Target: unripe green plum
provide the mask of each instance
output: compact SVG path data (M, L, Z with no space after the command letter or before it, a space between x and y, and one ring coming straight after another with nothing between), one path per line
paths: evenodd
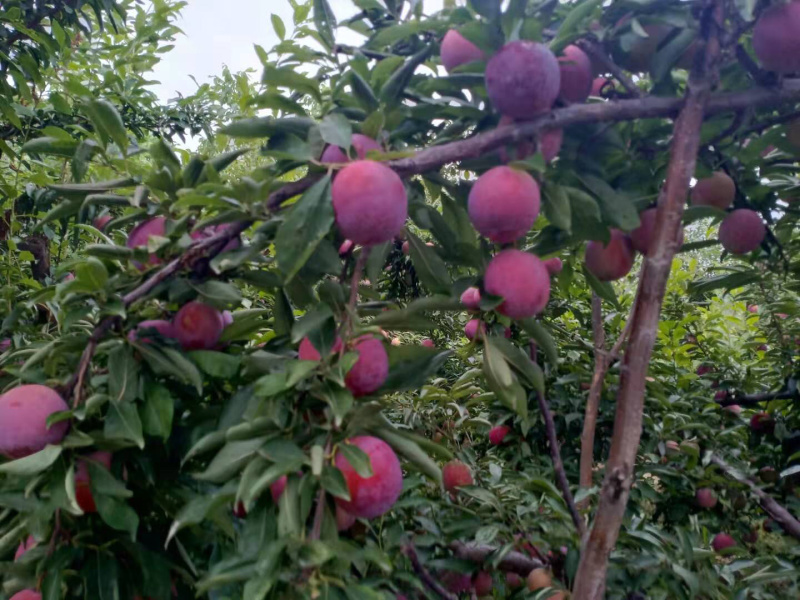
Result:
M736 187L734 182L724 171L717 171L709 177L698 180L691 193L692 206L712 206L724 210L731 206L736 194Z
M369 337L365 337L357 341L352 349L360 356L345 377L345 386L357 397L372 394L378 390L386 380L389 370L388 356L381 340Z
M46 386L35 384L17 386L0 396L0 454L13 459L18 459L38 452L50 444L54 445L60 443L69 428L68 421L60 421L48 429L47 420L52 414L69 410L68 405L57 392Z
M382 515L389 511L398 499L402 490L403 478L400 463L393 449L381 439L370 436L357 436L345 442L354 445L368 455L372 471L372 477L361 477L341 452L336 454L335 465L343 473L350 495L350 501L336 499L337 504L353 517L371 519Z
M498 312L513 319L523 319L531 317L543 311L549 299L550 291L550 276L543 262L535 255L518 250L510 249L501 252L494 257L487 267L484 278L484 288L490 294L502 297L503 301L497 308Z
M497 243L510 243L523 236L531 229L539 213L540 207L540 193L538 184L528 173L505 166L498 166L482 174L473 185L469 194L468 207L469 215L473 225L480 234Z
M633 265L635 256L630 237L619 230L612 229L609 243L605 246L602 242L590 241L587 245L584 258L587 270L601 281L613 281L621 278L629 273Z
M470 486L474 484L473 476L469 467L461 461L455 459L445 464L442 470L443 482L445 490L453 494L457 491L457 488L464 486Z
M400 177L391 169L383 164L367 160L361 160L350 163L339 172L332 185L332 199L337 225L343 236L357 244L368 246L390 241L402 231L407 217L408 205L406 190Z
M224 327L223 319L221 313L213 307L198 301L191 301L184 305L176 314L173 321L176 337L185 350L197 350L204 349L208 350L214 348L218 343Z
M631 232L630 236L632 244L635 250L645 255L649 255L650 250L656 229L656 224L657 208L651 208L644 211L640 214L640 226ZM684 241L684 231L682 225L679 230L678 247L682 246Z
M530 119L550 109L558 96L560 85L560 73L558 61L546 45L524 40L509 42L487 62L485 79L487 92L495 108L502 114L515 119Z
M787 74L795 73L800 71L800 3L796 0L788 3L775 3L761 14L754 28L752 40L753 48L758 59L764 69L778 73Z
M126 244L128 248L136 248L147 247L149 239L154 236L163 238L166 234L166 217L156 217L141 223L132 229L128 236ZM149 265L156 265L162 262L160 258L155 254L151 254L148 261ZM135 266L140 270L145 267L140 263L134 262Z
M560 72L560 88L559 97L563 103L570 104L584 102L588 97L592 87L593 77L591 61L584 51L574 45L568 45L563 51L563 55L558 57Z
M373 151L381 151L382 149L379 143L375 140L362 134L354 133L351 139L351 152L354 152L358 160L365 160L368 152ZM341 147L329 145L325 149L319 161L324 164L345 163L350 162L350 158L345 153Z
M759 214L753 210L745 209L737 209L727 215L720 226L719 231L719 239L723 247L734 255L746 254L758 249L766 236L766 228Z
M75 492L77 503L83 512L88 514L97 512L97 507L91 489L91 476L87 464L88 460L108 470L111 468L112 454L106 451L97 451L85 457L79 458L76 464L75 475Z
M482 60L486 57L484 53L478 46L468 40L457 31L451 28L445 35L441 44L440 55L442 64L449 73L462 65Z

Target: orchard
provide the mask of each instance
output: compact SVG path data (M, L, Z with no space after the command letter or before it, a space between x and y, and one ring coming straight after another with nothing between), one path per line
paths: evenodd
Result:
M282 9L261 25L278 44L253 48L261 73L223 70L189 94L164 102L151 90L154 68L182 38L179 0L11 0L0 5L0 428L0 600L526 599L787 599L800 597L800 237L800 1L272 0ZM207 10L238 10L235 2Z

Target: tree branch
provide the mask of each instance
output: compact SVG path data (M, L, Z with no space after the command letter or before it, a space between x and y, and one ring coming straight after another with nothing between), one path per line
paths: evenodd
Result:
M614 76L630 95L637 98L641 96L641 91L623 69L617 65L613 61L599 44L592 40L587 39L577 40L576 44L598 63L602 66L604 70Z
M586 532L586 525L575 504L574 500L564 468L557 437L553 417L548 404L543 394L537 392L537 398L539 406L545 421L546 431L549 443L551 456L556 476L556 481L561 492L580 537L584 536Z
M527 576L532 570L543 567L544 563L519 552L511 551L504 555L497 566L501 571L512 572L516 573L521 576ZM454 542L450 544L450 548L458 558L471 561L475 563L482 564L498 549L490 545L474 544L466 544L462 542Z
M393 160L385 163L403 177L423 173L470 158L478 158L506 145L514 145L537 136L542 130L592 122L613 122L652 118L673 117L683 109L686 100L682 98L649 97L590 104L577 104L554 110L531 121L508 125L461 140L427 148L410 157ZM710 115L737 110L778 105L784 102L800 100L800 79L787 79L781 88L774 89L754 88L742 92L713 94L705 105L705 114ZM313 174L275 190L269 197L267 205L270 210L275 210L284 202L308 189L320 178L321 174Z
M727 395L725 399L717 401L720 406L725 407L735 405L746 407L756 406L764 402L769 402L775 400L793 399L799 397L796 391L783 390L785 391L748 395L742 395L735 393Z
M645 381L655 341L660 314L673 257L677 249L678 234L691 179L694 175L702 124L710 103L710 90L715 80L720 49L718 36L724 22L721 0L710 0L705 4L702 23L706 38L701 38L701 60L696 61L690 77L686 99L675 124L666 182L660 194L654 237L649 255L645 259L640 278L637 298L633 308L630 341L623 361L611 449L606 466L606 475L601 489L599 507L591 530L585 541L575 580L573 600L601 600L604 596L609 555L617 540L628 500L641 436L644 403Z
M608 367L608 362L605 356L605 333L602 321L602 304L599 295L592 293L592 327L594 347L594 370L586 405L584 421L581 438L580 473L580 487L584 489L592 488L593 482L592 470L594 465L594 457L593 452L599 404L603 383ZM588 507L588 499L582 503L582 508Z
M718 466L726 475L748 486L753 494L757 496L762 509L788 534L800 540L800 522L784 507L773 498L766 493L752 480L731 466L724 459L714 454L711 458L711 462Z
M427 570L420 562L413 544L409 543L403 547L403 552L409 559L415 572L426 587L443 600L458 600L457 596L448 592Z

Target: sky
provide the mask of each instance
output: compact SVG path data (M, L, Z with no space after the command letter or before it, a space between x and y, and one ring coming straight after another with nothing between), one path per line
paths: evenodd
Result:
M176 96L176 91L188 96L195 91L196 85L189 76L192 75L202 84L212 76L220 73L223 65L227 65L234 73L251 67L260 73L260 63L253 49L253 44L259 44L268 50L279 41L273 29L270 18L271 13L280 16L287 28L287 36L291 33L293 11L288 0L227 0L221 3L217 0L190 0L176 23L185 33L176 39L175 48L165 56L155 69L153 79L161 82L152 88L164 102ZM351 0L328 0L338 20L350 17L358 11ZM345 28L337 30L337 42L357 44L364 38ZM429 14L442 8L443 0L424 0L424 11Z

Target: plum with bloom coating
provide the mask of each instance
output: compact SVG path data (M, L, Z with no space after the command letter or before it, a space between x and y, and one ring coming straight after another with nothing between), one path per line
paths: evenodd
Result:
M442 471L443 479L443 483L446 490L451 493L455 493L458 487L473 485L474 481L470 468L465 464L458 460L453 460L444 465Z
M356 362L345 377L345 385L356 397L368 395L378 390L383 384L388 376L389 368L388 355L381 341L367 336L356 342L353 349L359 356Z
M509 249L501 252L492 259L486 270L484 278L484 288L490 294L502 297L503 301L497 308L498 312L513 319L525 319L540 313L546 307L550 294L550 276L543 262L532 254L517 250Z
M224 321L221 313L213 307L198 301L191 301L186 304L176 313L173 322L177 339L185 350L213 349L217 344L224 329Z
M785 74L800 72L800 2L795 1L784 4L780 3L775 3L761 14L754 28L752 40L754 51L762 66L767 70Z
M586 269L601 281L612 281L622 278L630 272L635 258L633 246L629 236L618 230L612 228L610 241L606 244L596 241L590 241L587 245L584 258Z
M379 143L375 140L367 136L356 133L352 135L351 142L352 150L359 160L364 160L369 151L381 151L382 149ZM345 163L350 162L350 159L340 147L332 145L328 145L324 151L319 161L324 164Z
M47 428L47 420L52 414L69 410L68 405L58 393L46 386L35 384L17 386L0 396L0 454L16 460L43 450L49 444L59 444L64 437L69 427L68 421L61 421Z
M719 234L719 239L723 247L734 255L747 254L757 249L763 241L766 235L766 228L758 213L748 209L738 209L728 214L720 225Z
M560 74L559 63L551 51L543 44L525 40L509 42L488 61L485 73L485 80L487 92L495 108L502 114L517 119L529 119L551 108L560 91Z
M343 236L357 244L368 246L390 241L401 232L407 218L408 206L406 190L400 177L391 169L383 164L367 160L360 160L348 164L335 177L331 191L336 223Z
M477 46L455 30L451 29L445 35L441 43L440 56L443 65L448 73L462 65L482 60L485 58L484 52Z
M539 213L540 207L540 193L538 184L528 173L505 166L500 166L491 169L480 176L473 185L469 195L468 208L470 219L476 230L485 237L497 243L510 243L525 235L532 227Z
M392 448L381 439L370 436L357 436L345 442L358 448L368 455L373 475L362 478L341 451L336 453L335 464L342 473L346 481L350 496L349 502L338 498L335 502L353 517L371 519L382 515L389 511L397 500L402 490L403 482L402 470L398 459Z

